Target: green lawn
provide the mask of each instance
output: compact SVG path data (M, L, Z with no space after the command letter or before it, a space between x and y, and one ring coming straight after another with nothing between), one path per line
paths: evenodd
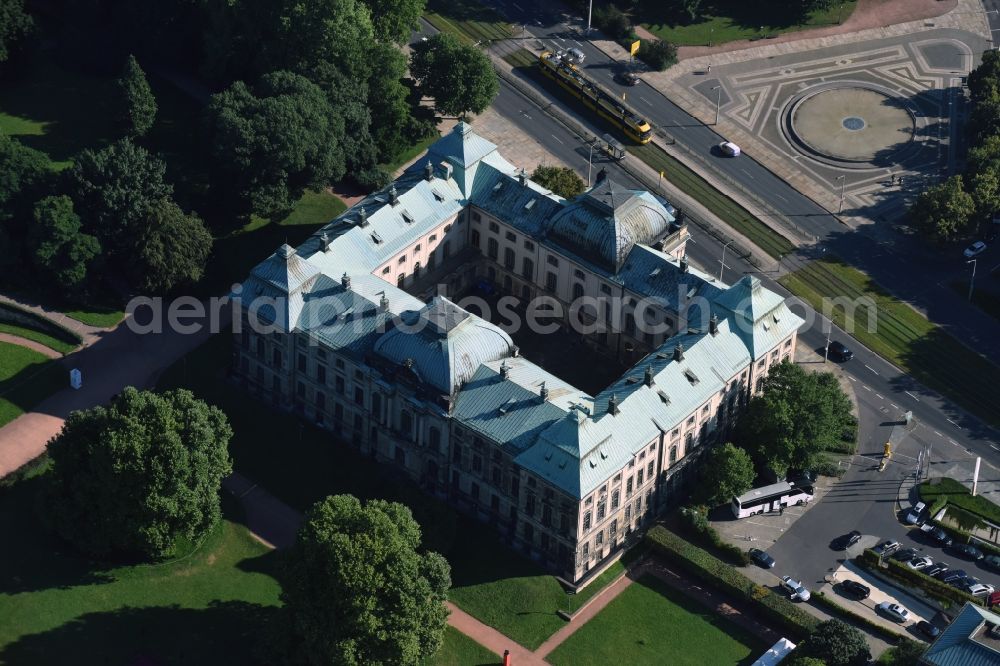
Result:
M68 374L63 367L39 353L14 344L0 342L0 427L13 420L56 391L68 385Z
M980 286L975 286L973 292L972 303L987 313L995 318L1000 319L1000 295L988 288L985 289ZM953 291L963 299L968 299L969 284L968 280L962 280L949 283L949 285Z
M444 640L442 646L434 656L424 662L424 666L494 666L500 664L502 658L484 647L452 627L448 626L445 631Z
M773 35L832 25L848 18L855 9L856 0L849 0L834 3L827 9L815 11L802 18L797 17L781 8L781 3L749 3L739 0L708 0L702 3L701 15L693 21L681 7L681 3L646 3L649 8L635 17L642 25L660 38L679 45L714 45L737 40L753 40Z
M391 174L427 150L429 146L441 137L436 131L434 133L417 142L402 152L392 161L388 163L379 165Z
M0 507L0 531L11 536L0 551L0 569L6 573L0 580L0 664L248 663L256 660L256 650L264 623L277 607L280 586L270 574L276 565L271 551L250 536L246 529L228 519L219 524L195 551L180 560L149 566L98 566L74 555L42 529L33 511L34 495L42 478L35 476L6 489ZM226 503L226 516L235 517L235 509Z
M506 39L512 37L511 26L498 13L473 0L429 0L424 18L441 32L449 32L468 43L474 43L487 40Z
M721 617L688 599L655 577L646 575L631 585L598 614L574 633L548 656L547 660L556 666L565 665L579 666L587 664L661 664L701 666L705 664L720 666L727 664L751 664L767 647L763 642Z
M453 585L450 598L466 611L532 650L565 624L555 613L567 607L567 596L556 578L503 544L490 528L466 517L420 491L387 465L378 465L327 433L290 415L276 412L225 381L224 372L230 357L230 336L220 333L162 374L160 388L184 386L227 412L235 433L230 448L235 468L290 505L302 511L329 494L350 493L362 498L384 498L407 503L423 528L425 546L442 553L451 562ZM622 570L617 566L571 600L574 609ZM287 463L275 464L277 455Z
M868 322L870 307L858 307L855 313L855 324L849 332L866 346L898 366L924 384L940 392L977 416L996 425L1000 423L1000 414L996 409L995 388L1000 385L1000 368L973 351L909 306L892 297L863 273L833 257L810 262L805 267L778 279L784 286L822 313L826 299L851 299L868 298L875 303L876 325L869 331ZM845 327L845 310L841 305L832 308L832 317L838 326Z
M116 326L124 317L124 311L112 308L102 308L94 306L86 306L81 309L80 306L74 306L75 308L65 312L66 315L89 326L104 328L110 328Z
M931 507L939 497L944 496L947 500L948 505L956 506L976 516L989 521L995 525L1000 525L1000 506L988 500L980 495L972 496L970 490L959 482L951 478L946 477L942 478L933 478L919 486L920 498Z
M13 324L0 323L0 332L6 333L37 342L43 345L61 353L66 354L74 350L78 345L67 343L43 332Z
M51 57L44 52L33 59L33 66L13 80L5 80L0 89L0 131L17 138L23 143L48 155L57 170L69 166L72 156L85 148L101 147L116 138L110 108L113 90L113 79L88 76L75 72L68 72L52 62Z

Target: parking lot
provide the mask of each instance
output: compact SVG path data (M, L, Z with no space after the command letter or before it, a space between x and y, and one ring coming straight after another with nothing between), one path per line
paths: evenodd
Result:
M990 569L980 560L976 562L964 559L945 548L940 547L928 534L923 532L918 527L912 527L902 538L898 539L903 549L911 548L926 556L931 558L934 563L947 565L950 571L962 569L970 576L982 583L992 585L995 589L1000 589L1000 573Z
M928 639L915 629L916 624L921 621L933 622L937 610L915 597L875 577L847 562L841 566L828 577L828 581L819 590L839 605L878 624L911 638ZM910 619L905 623L896 622L877 611L876 606L883 601L901 605L909 611ZM865 599L858 599L844 590L842 583L846 580L852 580L862 583L871 589L870 596Z

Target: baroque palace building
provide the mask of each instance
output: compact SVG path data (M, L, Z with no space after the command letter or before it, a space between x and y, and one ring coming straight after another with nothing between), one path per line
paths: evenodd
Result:
M670 204L648 192L626 190L603 176L581 196L567 201L531 181L463 122L388 188L372 194L294 249L285 245L257 266L233 296L240 299L244 324L236 334L234 366L238 379L249 390L330 430L334 437L404 471L427 490L493 526L504 539L573 584L583 582L663 509L672 506L702 451L720 439L773 364L792 358L801 319L752 275L728 286L689 266L684 254L688 233ZM561 309L559 336L573 325L586 327L586 363L616 363L632 369L592 396L522 356L508 331L457 305L453 294L476 289L518 297L522 307L534 302Z

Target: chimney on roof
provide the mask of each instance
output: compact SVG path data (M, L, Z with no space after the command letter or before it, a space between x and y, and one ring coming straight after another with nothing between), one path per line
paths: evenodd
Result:
M320 240L321 252L328 252L331 244L328 234L325 231L321 235Z
M684 349L682 343L678 342L675 347L673 353L673 361L682 361L684 357Z
M525 186L527 181L527 176L526 172L523 168L518 172L518 177L519 183L523 186Z
M434 176L434 169L432 164L429 159L428 159L425 165L424 172L425 180L429 182L433 180Z
M398 197L396 188L394 183L390 186L389 193L389 202L392 207L398 204Z
M682 273L688 273L689 264L686 255L680 258L679 266Z
M359 212L359 226L364 227L368 226L369 222L368 222L366 210L364 206L361 206Z
M351 278L345 271L342 276L341 281L342 286L345 290L349 290L351 286Z
M609 399L608 406L608 413L612 415L612 416L617 415L619 411L618 406L618 401L616 396L613 392Z
M506 363L505 359L501 364L499 370L501 379L506 380L509 376L509 368Z
M447 180L451 179L453 174L453 168L451 164L446 161L442 161L439 165L443 172L443 179Z
M540 396L543 403L547 401L549 393L549 391L546 386L546 383L543 381L541 385L540 392Z
M383 291L380 298L379 307L380 311L386 311L389 305L389 301L387 297Z
M278 248L277 254L282 258L287 260L291 258L294 253L294 249L286 243Z
M646 387L652 387L654 383L654 379L653 370L651 365L648 365L645 371L644 382Z
M717 335L718 331L718 319L717 315L713 314L710 319L709 324L709 332L713 337Z

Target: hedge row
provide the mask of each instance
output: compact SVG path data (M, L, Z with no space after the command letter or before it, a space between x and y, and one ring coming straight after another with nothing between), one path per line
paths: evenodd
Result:
M948 533L955 541L963 543L969 543L984 551L987 554L1000 555L1000 547L973 535L969 532L964 530L938 521L931 518L927 521ZM951 504L949 511L956 511L970 513L960 507Z
M892 559L886 560L887 568L878 567L879 556L871 550L866 550L861 556L854 561L870 570L883 574L895 579L905 585L916 587L926 592L931 596L945 602L963 605L967 600L983 606L983 600L951 586L920 571L909 568L906 564Z
M696 543L706 548L714 551L730 564L738 566L746 566L750 561L747 552L738 547L723 540L715 529L709 525L707 518L708 507L701 506L699 507L683 507L680 512L680 524L686 536Z
M865 626L869 631L881 636L886 639L888 643L895 644L902 636L873 621L866 617L852 611L848 608L844 607L828 598L823 592L817 592L810 597L812 599L827 607L834 613L848 618L852 621Z
M724 592L747 601L764 617L776 623L794 639L801 640L818 624L818 620L799 608L788 599L778 595L768 588L757 585L730 565L661 526L657 525L647 532L646 541L670 563L676 565L699 580Z
M75 332L68 328L49 319L14 304L0 301L0 323L12 324L43 333L71 345L78 345L82 343L82 338Z

